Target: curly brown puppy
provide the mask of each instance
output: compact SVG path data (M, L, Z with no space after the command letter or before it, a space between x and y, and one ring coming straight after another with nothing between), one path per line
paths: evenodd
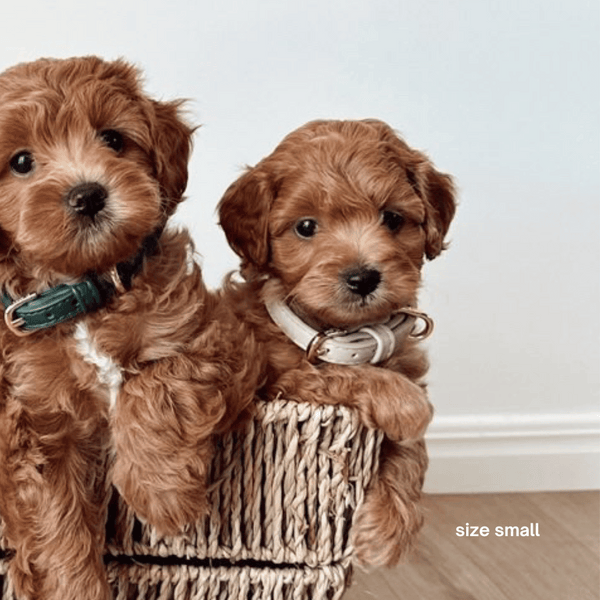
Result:
M201 515L205 508L205 475L211 458L213 434L228 426L256 389L253 337L244 333L230 311L205 289L198 266L190 260L191 242L188 233L165 229L167 220L183 197L193 130L180 116L180 102L157 102L142 92L137 71L123 61L108 62L92 57L61 60L44 59L14 67L0 75L0 291L4 318L0 322L0 512L7 542L15 551L9 570L19 598L42 600L108 600L110 593L102 560L107 498L106 463L113 463L112 480L140 517L169 534Z
M423 379L429 365L418 341L430 331L432 320L415 310L423 262L440 254L456 207L451 177L437 172L424 154L410 148L386 124L375 120L360 121L318 121L307 124L286 137L273 153L251 168L229 187L220 204L220 220L230 245L242 259L241 272L246 282L236 283L230 278L223 290L224 299L251 326L267 352L267 381L261 392L267 399L277 396L317 403L339 403L358 409L365 425L383 430L386 435L379 475L357 517L352 538L358 559L364 563L392 565L400 559L423 522L419 502L427 460L423 436L432 414Z

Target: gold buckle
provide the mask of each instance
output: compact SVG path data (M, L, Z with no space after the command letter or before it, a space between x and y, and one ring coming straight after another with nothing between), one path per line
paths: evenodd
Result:
M308 345L306 349L306 357L310 364L316 364L319 359L318 355L322 344L327 338L326 334L322 332L319 332L312 338Z
M329 339L341 336L346 335L348 331L335 329L330 329L323 332L318 332L309 342L305 352L308 361L312 364L317 364L320 359L322 352L321 348L323 343Z
M22 330L21 328L25 323L25 319L21 318L13 320L13 314L18 308L26 304L37 297L37 294L33 293L15 301L8 307L4 310L4 320L9 330L15 335L22 337L30 335L36 331L34 330Z

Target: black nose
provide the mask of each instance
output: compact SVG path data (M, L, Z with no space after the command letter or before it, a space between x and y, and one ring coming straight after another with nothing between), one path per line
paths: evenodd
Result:
M375 269L361 267L361 268L353 270L347 273L345 277L346 284L350 291L360 296L364 297L375 291L381 282L381 275L379 271Z
M80 184L72 188L68 193L66 199L68 205L77 213L84 216L92 217L104 209L108 196L108 192L101 184L95 183L86 183Z

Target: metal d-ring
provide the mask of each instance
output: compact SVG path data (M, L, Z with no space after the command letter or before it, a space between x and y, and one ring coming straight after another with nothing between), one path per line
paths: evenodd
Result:
M107 272L110 278L118 293L123 294L126 290L123 284L117 268L118 267L114 266Z
M423 340L430 336L434 328L434 320L425 313L409 307L406 307L399 310L398 312L414 317L423 321L424 325L423 329L415 332L414 327L409 336L410 338L416 340Z

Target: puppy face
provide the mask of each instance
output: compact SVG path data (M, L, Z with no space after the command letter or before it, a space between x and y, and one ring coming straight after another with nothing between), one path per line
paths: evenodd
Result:
M356 122L318 122L309 124L288 136L275 151L231 186L220 204L221 223L232 246L242 258L245 276L268 275L281 281L283 296L304 315L322 327L348 327L384 320L395 310L415 302L424 258L435 258L444 248L443 240L455 210L452 184L449 177L437 172L424 155L411 149L386 125L377 121Z
M106 62L93 57L65 60L42 60L14 67L0 75L0 257L10 256L24 269L29 268L50 279L53 273L75 278L89 271L103 272L134 253L142 240L165 221L181 199L186 183L192 130L178 116L178 103L159 103L148 98L141 92L136 70L122 61Z

